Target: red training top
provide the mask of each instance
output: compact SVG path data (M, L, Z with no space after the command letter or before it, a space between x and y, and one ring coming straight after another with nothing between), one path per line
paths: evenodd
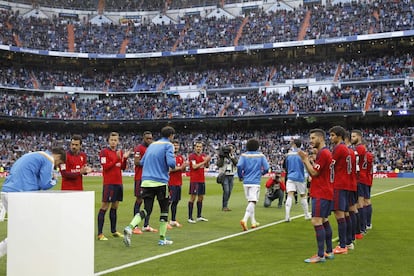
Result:
M189 155L190 177L190 182L205 182L204 167L205 166L199 167L201 168L195 169L193 167L193 165L198 164L204 161L206 154L203 153L199 155L195 154L197 153L193 153Z
M314 162L313 167L319 174L315 176L312 176L310 188L310 196L315 198L319 198L329 200L333 200L333 180L331 176L331 171L332 155L330 151L327 147L323 147L318 153Z
M100 161L103 169L102 174L103 172L103 184L106 185L113 184L122 185L122 172L126 167L126 159L123 158L123 153L121 150L119 151L120 157L117 156L117 151L109 148L106 148L100 151Z
M134 148L134 157L136 157L140 156L141 158L142 159L147 149L147 145L146 147L145 144L142 143L138 145ZM135 167L135 171L134 180L141 180L142 176L142 171L143 167L139 165L136 165Z
M177 170L179 171L170 172L169 175L169 180L168 185L173 186L181 186L182 184L182 170ZM182 155L176 155L176 166L182 166L184 162L184 159Z
M62 185L61 189L64 190L79 190L79 191L83 190L83 184L82 175L80 172L81 168L87 165L87 157L86 153L82 152L81 151L78 155L74 155L71 151L66 151L66 159L65 163L59 165L62 181Z

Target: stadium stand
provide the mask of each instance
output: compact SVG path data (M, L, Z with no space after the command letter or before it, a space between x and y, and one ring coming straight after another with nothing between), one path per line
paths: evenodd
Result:
M225 143L232 142L242 151L247 139L253 136L259 137L274 168L279 168L291 135L306 136L307 130L316 123L326 126L335 122L344 123L349 129L355 125L363 129L369 147L376 155L377 170L390 171L399 166L403 170L413 170L412 119L414 93L413 88L413 50L412 39L414 27L412 1L357 1L326 5L303 5L292 7L282 1L265 1L261 7L235 1L131 1L78 1L20 0L0 7L0 119L2 127L1 163L7 167L23 152L47 148L56 144L67 144L72 131L81 132L85 138L85 148L95 169L99 169L97 154L104 141L104 132L96 125L124 130L122 140L126 147L139 141L141 129L148 128L158 130L159 124L171 123L177 125L184 155L188 153L196 137L203 137L210 145L210 152ZM350 38L380 33L380 38L360 42ZM139 58L141 53L166 54L156 58ZM217 52L193 55L197 50L218 48ZM118 15L126 11L135 13L128 18ZM401 116L388 123L389 113ZM138 54L132 60L122 59L128 54ZM262 45L287 43L267 49ZM389 32L398 32L399 36L393 40ZM289 47L291 42L304 42L299 46ZM224 54L221 49L235 46L229 52ZM188 97L181 91L197 91ZM17 4L26 4L27 8L13 8ZM50 121L61 131L51 130ZM136 127L126 126L128 121L136 123ZM312 40L325 42L308 45ZM365 115L374 111L376 118ZM397 121L402 127L390 126Z
M280 169L285 155L289 148L291 134L303 136L305 141L308 133L304 130L292 129L286 130L264 130L253 133L245 131L236 131L223 133L213 132L206 130L201 132L197 135L187 132L182 132L178 134L181 144L182 155L186 156L193 151L193 142L201 136L208 144L207 150L213 155L218 147L227 143L235 144L239 153L245 150L246 141L253 136L260 137L260 142L267 147L260 148L268 158L274 170ZM375 159L376 171L391 172L397 167L402 171L412 172L414 168L414 143L412 139L414 128L381 127L362 129L365 137L368 149L374 153ZM13 131L1 130L0 137L3 142L0 146L0 164L7 170L16 159L23 153L36 150L40 150L63 144L69 146L71 132L45 131ZM105 132L82 133L84 138L83 148L89 157L89 161L96 171L100 171L99 154L100 148L105 145ZM123 132L121 138L123 148L127 148L141 140L141 134L134 132ZM215 170L213 158L210 169ZM155 137L159 137L159 133L154 132Z
M125 38L129 40L126 52L133 53L182 50L257 44L312 39L330 38L409 30L414 29L412 14L414 4L409 1L398 1L386 4L381 1L374 1L369 3L359 2L345 5L341 3L327 7L316 5L310 8L305 6L266 12L259 9L243 13L232 18L202 16L200 12L194 13L188 12L175 18L170 24L158 24L151 21L138 24L117 24L117 22L105 23L99 25L83 22L77 14L68 20L63 13L54 14L52 18L35 13L27 17L14 10L2 10L2 30L6 28L12 28L12 32L4 32L4 39L13 45L37 49L67 52L73 45L76 52L87 53L103 53L112 54L119 53ZM68 25L75 25L74 31L75 43L68 44ZM42 6L38 0L38 5Z

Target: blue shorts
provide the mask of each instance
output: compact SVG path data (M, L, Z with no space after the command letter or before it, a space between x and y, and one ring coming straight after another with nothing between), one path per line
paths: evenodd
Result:
M366 199L370 199L371 195L371 186L366 185L361 183L358 183L358 197L362 197Z
M348 212L349 210L349 195L348 197L349 191L345 190L342 190L334 189L334 194L332 203L332 210L335 211L341 211Z
M203 182L190 182L189 193L191 195L205 195L205 183Z
M142 191L141 186L142 180L134 180L134 193L135 197L140 197L141 199L142 195L141 197Z
M177 202L181 200L181 195L182 187L180 186L170 186L168 187L169 189L170 201L173 202Z
M315 217L328 218L328 217L331 213L331 206L332 202L333 201L324 199L316 198L312 198L312 217Z
M349 198L349 206L351 206L355 205L358 201L358 195L357 191L350 191L348 192Z
M107 185L103 185L102 202L112 202L123 201L123 185L115 184L109 184Z

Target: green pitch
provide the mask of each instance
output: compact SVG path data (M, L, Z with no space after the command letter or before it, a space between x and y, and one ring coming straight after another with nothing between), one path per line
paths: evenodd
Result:
M177 220L184 226L168 231L167 236L174 241L174 245L162 247L157 245L158 233L146 233L132 236L132 247L126 248L120 239L112 238L110 234L110 221L106 214L104 231L109 241L95 241L95 274L100 275L210 275L215 274L238 275L350 275L411 275L414 267L411 251L414 240L412 233L414 229L412 201L414 186L414 179L376 179L372 190L373 214L373 228L363 240L358 240L354 251L350 251L347 255L337 255L335 259L322 264L307 264L302 261L316 252L316 243L314 230L310 222L303 219L300 203L292 207L291 216L296 217L289 223L280 222L284 217L284 208L278 210L276 202L269 208L263 208L264 186L262 184L261 199L256 208L256 217L262 226L254 231L242 232L239 222L244 213L246 204L241 183L236 179L229 206L234 211L228 212L221 212L221 185L216 184L214 178L207 178L207 190L203 208L203 215L210 221L187 224L188 178L185 177L181 202L178 207ZM122 232L123 227L132 219L134 199L133 192L133 177L124 177L124 200L120 205L118 212L118 231ZM100 205L102 186L100 177L85 177L84 189L95 191L96 215ZM159 210L156 202L150 222L152 227L158 228ZM6 236L7 221L0 224L0 240ZM6 258L0 259L0 275L6 275ZM330 218L335 237L338 234L333 214ZM389 192L381 193L402 186L406 187ZM30 223L25 226L30 236Z

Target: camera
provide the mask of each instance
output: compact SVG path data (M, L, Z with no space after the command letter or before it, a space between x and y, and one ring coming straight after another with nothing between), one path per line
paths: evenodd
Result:
M231 145L225 145L221 147L219 153L220 156L227 156L231 153L232 147Z
M282 172L278 170L276 170L273 178L275 182L280 182L281 180L282 175L281 174Z

